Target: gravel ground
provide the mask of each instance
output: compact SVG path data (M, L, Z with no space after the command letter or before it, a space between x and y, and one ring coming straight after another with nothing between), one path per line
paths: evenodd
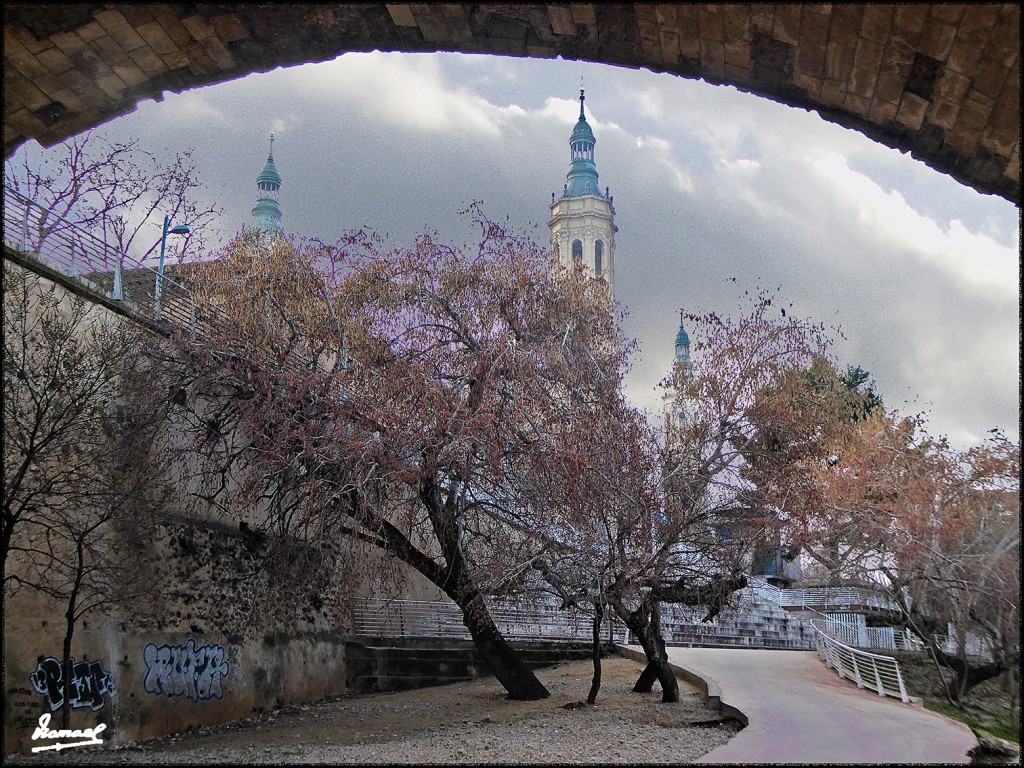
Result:
M642 666L629 659L612 658L604 660L601 689L596 706L585 706L592 668L589 662L573 662L537 671L552 696L540 702L511 702L494 678L396 693L341 697L309 705L288 708L240 723L114 748L89 747L34 755L8 756L8 764L289 764L333 763L338 764L682 764L691 762L729 740L741 726L706 707L699 691L680 680L681 702L663 705L657 685L651 695L630 692Z

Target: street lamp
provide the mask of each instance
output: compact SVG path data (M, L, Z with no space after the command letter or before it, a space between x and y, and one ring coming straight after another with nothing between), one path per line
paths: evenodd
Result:
M161 308L160 301L165 259L166 239L168 233L173 234L187 234L191 231L187 225L178 225L169 228L170 224L170 219L166 215L164 219L159 266L155 286L155 306L154 315L155 319L159 319Z

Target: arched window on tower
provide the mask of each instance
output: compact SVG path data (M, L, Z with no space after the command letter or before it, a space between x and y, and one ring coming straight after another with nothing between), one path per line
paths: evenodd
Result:
M581 240L574 240L572 244L572 258L574 266L582 264L583 254L583 248Z
M599 277L602 275L603 261L603 241L599 239L595 243L595 275Z

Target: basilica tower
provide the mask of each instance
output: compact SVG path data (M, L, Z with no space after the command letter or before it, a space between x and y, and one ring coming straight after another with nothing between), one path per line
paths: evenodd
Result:
M281 177L276 168L273 157L273 147L274 137L271 133L270 142L270 151L266 162L257 180L258 193L256 203L252 210L252 216L250 230L261 235L278 236L283 235L282 220L282 213L279 201L279 193L282 182Z
M571 164L561 198L556 200L552 192L550 230L552 251L557 262L568 269L579 263L593 274L605 278L614 297L615 232L613 200L607 188L601 194L594 157L595 137L584 115L584 89L580 89L580 114L570 138Z

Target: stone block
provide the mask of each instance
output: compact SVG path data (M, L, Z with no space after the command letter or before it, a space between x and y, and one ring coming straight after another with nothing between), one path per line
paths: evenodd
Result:
M552 31L555 35L568 36L575 36L576 32L576 25L572 17L572 12L568 7L561 5L548 5L548 12L549 18L551 25ZM389 9L393 7L389 5Z
M722 41L724 36L724 20L720 12L711 8L717 9L717 6L702 6L698 16L699 32L702 39L706 41Z
M743 5L735 5L729 4L724 6L723 23L723 36L726 41L750 40L750 19L748 7Z
M113 29L127 25L128 23L124 16L115 8L109 8L93 13L95 20L109 33Z
M899 4L894 7L893 26L893 31L899 33L912 46L918 39L925 26L928 14L928 6L923 4Z
M981 56L982 50L979 46L965 39L957 38L954 42L946 61L946 70L968 75L974 71Z
M53 46L53 44L49 39L39 40L28 30L20 24L15 24L10 27L5 26L5 44L8 44L7 39L8 31L29 53L34 55Z
M701 67L702 73L706 76L721 79L724 75L725 62L724 53L724 44L720 42L712 40L702 40L700 44L701 52Z
M906 82L905 78L890 70L884 69L880 71L876 80L875 93L876 98L896 104L898 104Z
M110 74L101 76L96 78L96 84L109 96L114 99L119 99L128 86L111 70Z
M824 47L803 44L798 48L796 56L796 69L797 71L813 78L821 78L824 74L826 52Z
M148 77L154 76L166 71L166 66L160 58L153 51L147 44L128 53L130 57Z
M821 79L799 71L795 71L792 80L793 85L812 99L816 100L820 97Z
M960 104L956 101L951 101L943 99L933 101L927 117L928 121L933 124L945 129L952 129L959 114Z
M726 67L733 67L739 72L745 73L749 74L752 66L751 51L749 43L744 41L740 42L726 43L724 49L724 58Z
M38 110L50 103L53 99L42 91L28 79L18 73L5 73L4 80L5 98L11 96L19 103L30 110Z
M851 95L855 95L862 98L869 99L873 97L877 76L877 72L856 68L850 74L848 85L848 100Z
M180 47L194 39L190 32L177 17L169 13L158 13L154 12L154 17L156 21L171 40L174 42L175 46Z
M145 41L147 45L157 56L169 53L177 48L174 42L163 29L156 20L137 26L137 31Z
M955 133L962 130L970 131L976 134L980 132L986 125L994 107L994 100L989 99L972 92L970 96L964 101L953 129Z
M93 21L77 29L76 32L83 41L90 42L106 34L106 31L100 23Z
M853 69L855 51L852 46L835 43L830 43L826 49L825 79L840 80L845 80Z
M36 117L26 108L20 108L12 111L4 116L5 122L18 132L23 136L37 136L41 134L45 127L40 120Z
M169 71L189 66L191 62L187 54L182 49L177 49L160 57Z
M74 66L73 62L56 47L52 47L36 55L37 60L46 67L48 71L54 74L60 74L71 70Z
M865 116L868 110L869 99L848 90L844 104L844 108L849 112L861 116Z
M203 48L216 65L222 70L231 68L235 66L234 58L225 46L216 35L199 41Z
M998 22L999 12L999 6L994 4L986 3L969 4L964 11L958 27L957 37L981 49L988 40L992 30Z
M87 43L80 37L76 34L72 32L59 32L50 36L50 40L68 57L73 57L86 47Z
M659 34L659 42L661 46L663 60L667 63L675 64L679 62L680 58L680 43L678 35L671 32L661 31Z
M405 4L385 4L393 22L396 26L403 27L416 27L417 25L409 5Z
M5 44L5 55L7 62L14 66L12 68L29 78L37 77L43 75L50 74L49 70L35 55L30 53L22 47L19 51L14 50L13 46Z
M825 79L822 83L820 94L821 101L825 106L840 107L844 106L846 99L846 82L840 81Z
M934 3L929 5L930 16L935 19L943 23L956 26L959 23L964 12L966 6L962 4L946 3Z
M1002 90L1007 77L1007 72L1005 68L995 61L982 61L977 68L971 83L971 88L989 98L996 98Z
M591 3L571 3L570 6L574 22L578 24L583 24L589 26L595 26L597 22L595 6Z
M801 25L801 6L797 4L780 4L775 7L774 23L772 29L775 38L790 45L796 45L799 41Z
M930 18L926 23L920 41L920 51L926 55L939 60L944 60L949 53L956 35L956 26L942 23Z
M914 131L920 130L923 124L924 118L928 108L929 102L917 95L908 92L903 94L896 117L896 121Z
M112 70L130 87L140 85L146 81L146 76L140 68L130 58L124 61L116 63L112 66Z
M106 35L97 39L92 43L93 49L106 64L111 65L128 59L128 53L110 36Z
M811 46L824 48L828 42L828 34L830 23L830 16L826 13L816 12L805 6L801 18L800 47Z
M182 19L181 23L189 32L195 40L201 41L215 34L213 27L205 17L197 14Z
M216 64L199 42L194 40L184 46L182 50L187 55L190 69L193 73L198 75L216 72L218 68Z
M966 77L950 70L947 70L938 81L935 91L935 97L951 101L955 101L959 103L966 95L969 91L971 86L971 81Z
M884 49L882 45L863 38L858 41L855 51L854 58L854 69L872 72L877 72L881 67Z
M233 14L222 14L211 19L212 24L218 36L226 43L234 42L249 37L249 32L241 21Z
M893 6L881 4L867 4L864 9L860 32L863 38L880 44L886 43L890 39L892 28Z

